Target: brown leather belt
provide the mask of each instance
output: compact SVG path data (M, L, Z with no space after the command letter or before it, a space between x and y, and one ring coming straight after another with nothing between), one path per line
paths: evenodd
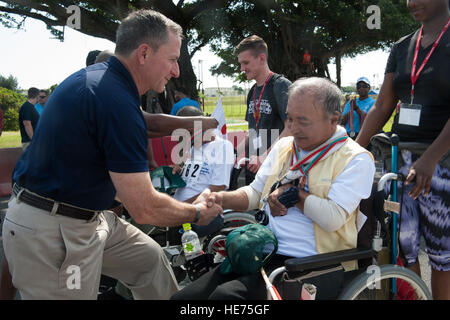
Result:
M55 201L54 200L42 197L23 188L14 183L13 192L17 199L29 205L43 210L48 211L52 214L57 214L72 218L84 220L89 221L93 221L98 215L102 211L97 211L86 209L79 208L63 203Z

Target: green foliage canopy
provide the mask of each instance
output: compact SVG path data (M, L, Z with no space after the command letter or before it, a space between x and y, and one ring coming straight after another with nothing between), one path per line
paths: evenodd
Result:
M8 89L16 92L19 90L17 78L11 75L10 74L7 78L1 75L0 76L0 87Z
M212 69L213 73L236 77L237 80L243 80L233 49L243 38L253 34L259 35L267 42L269 49L269 65L273 71L283 74L292 80L305 75L301 63L304 50L309 50L315 66L315 73L321 76L329 76L327 64L343 57L351 57L377 49L387 49L400 38L416 29L418 25L411 16L404 1L380 0L305 0L301 1L281 0L265 0L249 1L235 0L226 8L207 13L200 18L199 38L210 39L210 44L213 50L224 61ZM372 15L366 12L370 4L380 7L381 29L369 29L367 20Z
M3 131L14 131L19 130L19 123L18 118L19 110L22 104L26 101L26 97L21 94L5 88L0 88L0 109L2 109L4 113L4 123Z

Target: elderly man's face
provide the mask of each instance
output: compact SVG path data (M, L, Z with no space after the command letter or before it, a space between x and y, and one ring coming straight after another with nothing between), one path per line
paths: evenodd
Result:
M307 151L311 151L329 139L335 132L339 116L338 114L326 117L322 106L318 103L314 104L315 99L313 94L306 92L298 92L293 94L289 97L287 109L287 125L294 138L297 147Z

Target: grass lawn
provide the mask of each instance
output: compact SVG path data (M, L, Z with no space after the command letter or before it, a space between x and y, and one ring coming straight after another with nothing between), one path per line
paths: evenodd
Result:
M223 97L222 102L225 114L226 119L235 119L244 120L246 111L246 96L243 95L239 96L227 96ZM205 103L204 114L211 114L215 108L218 101L220 97L205 97Z
M0 137L0 148L8 148L21 147L21 138L20 131L4 131Z
M246 123L245 125L229 126L227 126L227 132L242 131L246 131L248 130L248 126Z

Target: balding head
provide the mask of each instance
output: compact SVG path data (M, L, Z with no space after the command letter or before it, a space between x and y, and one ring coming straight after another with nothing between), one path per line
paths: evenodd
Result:
M333 136L336 130L340 115L342 94L337 86L325 78L303 78L294 82L289 89L288 95L287 118L286 122L289 132L294 138L296 146L306 151L310 151L319 146Z
M341 107L343 100L343 95L340 89L336 85L326 78L312 77L308 78L301 78L297 80L290 86L288 94L289 99L287 100L294 99L299 93L307 93L312 95L314 99L314 104L318 107L323 108L324 114L327 118L328 117L337 113L341 114Z
M98 54L95 60L95 63L100 63L106 61L112 56L114 56L114 53L110 50L104 50Z

